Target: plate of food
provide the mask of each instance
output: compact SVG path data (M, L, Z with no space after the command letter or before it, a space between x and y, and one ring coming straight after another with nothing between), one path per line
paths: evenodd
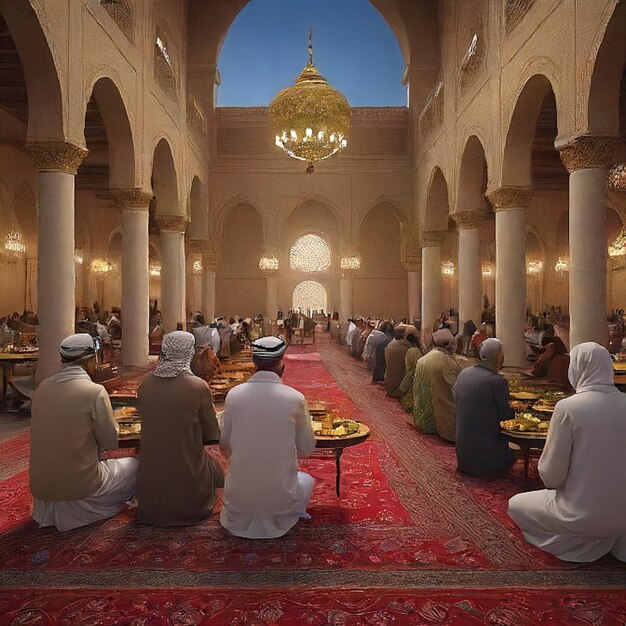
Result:
M504 431L513 433L517 435L521 433L527 433L529 436L546 435L549 428L549 421L542 420L538 417L534 416L530 413L525 413L516 415L514 419L501 421L500 426Z
M313 422L314 434L318 436L329 437L334 437L338 438L350 436L359 433L360 425L358 422L348 419L337 419L332 422L332 428L328 427L327 423L323 422Z
M516 400L539 400L541 396L538 393L534 392L519 390L521 391L515 391L510 393L510 397Z

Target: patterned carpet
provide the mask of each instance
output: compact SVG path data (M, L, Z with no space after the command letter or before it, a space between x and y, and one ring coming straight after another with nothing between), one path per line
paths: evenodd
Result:
M313 516L279 540L253 542L227 536L214 517L202 525L184 529L152 529L135 524L132 510L99 524L62 535L29 522L30 504L26 468L28 437L25 433L0 444L0 588L0 614L8 624L268 624L523 624L546 620L551 624L626 624L626 568L611 557L586 567L563 563L528 545L505 513L508 497L526 488L518 465L509 477L491 482L457 475L453 446L417 432L397 402L385 398L382 388L371 384L369 374L340 347L321 343L314 348L291 348L286 359L285 381L301 390L309 399L322 399L347 415L367 423L373 431L369 441L346 451L342 458L342 498L334 494L335 460L315 457L301 463L318 480L309 512ZM102 610L118 617L96 621ZM321 594L311 588L332 589Z

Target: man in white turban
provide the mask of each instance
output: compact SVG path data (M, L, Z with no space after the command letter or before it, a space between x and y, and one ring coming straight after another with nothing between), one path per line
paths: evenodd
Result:
M124 502L130 500L134 495L137 467L137 458L100 460L98 452L118 448L118 428L105 387L93 382L97 366L97 340L85 333L68 336L60 343L61 367L59 373L43 381L36 390L32 402L30 457L29 471L31 492L34 498L33 519L42 526L54 526L60 531L70 530L113 516L125 508Z
M547 489L515 495L509 502L509 515L521 529L527 541L565 561L591 562L610 552L619 560L626 561L626 456L623 451L626 438L626 396L614 387L612 362L607 349L595 343L589 342L574 346L570 355L569 380L576 394L557 403L550 425L546 445L539 462L539 473Z
M413 392L414 396L413 411L413 417L416 427L425 434L438 434L441 438L454 443L456 435L456 409L452 390L461 369L452 354L454 337L449 329L441 329L432 334L434 348L416 362Z
M459 472L479 477L497 477L508 471L514 463L514 455L508 444L508 439L501 432L500 421L513 418L513 412L509 404L509 393L507 381L498 373L504 362L503 347L501 341L495 338L489 338L480 345L479 352L480 363L461 371L453 388L453 393L456 405L456 453Z
M254 539L276 538L285 534L298 522L299 517L308 517L306 511L314 486L314 477L298 470L298 458L309 457L316 445L306 401L302 394L281 382L283 369L282 358L288 346L279 337L264 337L252 343L253 358L257 371L248 381L232 389L226 397L220 448L230 460L229 471L226 477L220 521L223 527L233 535Z

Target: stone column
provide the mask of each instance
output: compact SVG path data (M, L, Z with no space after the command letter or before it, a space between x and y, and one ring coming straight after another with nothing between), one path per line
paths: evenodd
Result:
M526 300L526 208L532 199L532 190L528 188L503 187L491 193L489 197L496 213L496 293L495 297L496 313L496 335L503 343L506 367L528 367L524 335Z
M116 196L116 204L122 208L122 301L121 305L123 320L122 361L124 366L142 366L148 363L149 339L149 234L148 227L149 213L148 208L153 195L138 189L120 190Z
M354 278L352 270L342 270L342 274L340 280L340 297L339 314L340 322L343 324L350 318L354 316L353 306Z
M187 221L184 216L164 216L157 216L160 232L161 256L161 278L162 322L165 332L171 332L175 330L179 322L186 326L186 318L185 301L186 291L185 284L186 264L184 240L184 233Z
M441 314L441 247L447 232L426 232L422 238L422 338L428 346L433 330L434 324Z
M216 274L221 258L220 252L210 246L205 252L203 257L204 271L204 277L202 293L202 309L207 323L211 323L215 319L216 313Z
M480 245L480 232L479 228L484 218L483 214L472 211L462 211L454 215L458 228L458 255L459 315L459 330L463 329L463 324L467 321L472 320L476 326L480 326L482 315L482 275Z
M265 311L264 315L266 320L274 321L276 319L278 308L278 276L277 272L264 272L266 276L266 290Z
M187 257L187 277L188 283L187 304L187 308L193 315L197 311L202 311L202 294L205 270L202 256L207 244L204 239L189 238L186 243Z
M569 279L569 308L571 321L570 334L570 348L582 342L593 341L604 345L608 344L608 329L606 320L607 274L606 208L607 200L607 169L616 162L622 139L611 137L579 137L564 145L557 146L562 160L570 173L569 182L569 236L570 256Z
M421 313L421 281L422 277L421 272L421 257L406 256L403 262L404 267L407 273L407 286L408 298L409 322L411 323L416 319L420 319Z
M75 178L77 170L86 154L87 150L73 144L61 142L39 143L27 143L27 150L35 168L39 171L38 178L39 191L37 297L39 320L38 334L39 352L37 375L38 382L58 372L60 362L58 349L61 340L75 331L74 313L75 297L75 265L74 261L75 247Z

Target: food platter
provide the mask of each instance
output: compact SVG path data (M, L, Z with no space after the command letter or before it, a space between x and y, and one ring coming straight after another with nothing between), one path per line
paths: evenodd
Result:
M535 392L525 391L515 391L510 393L510 397L516 400L523 401L538 400L541 398L541 394Z
M318 441L342 441L359 440L368 437L370 433L370 429L366 425L359 423L359 427L358 431L350 434L342 435L323 435L315 433L315 439Z
M547 432L533 431L515 431L504 429L502 429L502 433L514 438L525 439L547 439Z

